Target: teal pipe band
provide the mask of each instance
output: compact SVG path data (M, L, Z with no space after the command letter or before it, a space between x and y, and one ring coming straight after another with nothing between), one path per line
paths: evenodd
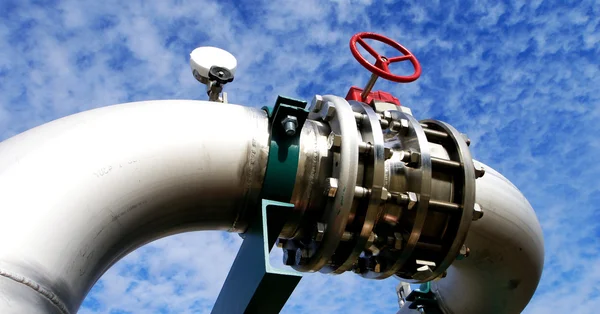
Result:
M284 202L290 202L294 188L299 159L300 134L307 117L306 102L279 96L273 109L267 108L262 108L269 113L270 127L270 148L265 177L262 190L262 198ZM287 135L281 122L289 116L296 117L297 121L296 132L292 135Z

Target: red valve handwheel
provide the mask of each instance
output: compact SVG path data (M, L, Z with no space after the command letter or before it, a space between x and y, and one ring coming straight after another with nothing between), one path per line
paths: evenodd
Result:
M419 78L421 71L421 67L415 56L407 49L394 40L379 34L366 32L354 34L350 41L350 50L359 63L371 72L385 79L396 82L402 83L406 83L414 81ZM363 40L366 39L373 39L384 43L396 49L402 53L402 55L388 58L378 53ZM389 69L389 64L404 61L409 59L415 70L413 74L409 76L402 76L393 74ZM361 45L368 53L375 57L376 61L374 65L365 59L359 52L357 47L357 43Z

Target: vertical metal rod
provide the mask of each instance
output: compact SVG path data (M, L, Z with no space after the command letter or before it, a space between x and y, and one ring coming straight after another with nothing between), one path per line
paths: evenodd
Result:
M372 89L374 87L375 83L379 77L375 74L372 74L363 91L361 94L361 98L364 102L367 98L367 97Z

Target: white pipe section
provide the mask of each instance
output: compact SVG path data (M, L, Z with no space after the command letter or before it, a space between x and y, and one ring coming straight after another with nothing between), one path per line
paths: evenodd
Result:
M106 107L69 116L33 129L0 143L0 313L75 313L91 287L110 266L126 254L145 243L167 235L186 231L207 229L240 232L246 227L245 210L253 208L261 188L268 154L268 122L266 114L261 110L212 102L171 100L133 103Z
M492 168L480 163L487 170L484 176L476 180L476 202L481 205L485 215L479 220L472 223L465 244L471 250L468 258L454 262L448 270L447 277L432 283L432 290L440 301L445 314L458 314L501 313L512 314L521 313L532 297L541 277L544 261L544 248L542 231L534 211L528 201L512 183Z

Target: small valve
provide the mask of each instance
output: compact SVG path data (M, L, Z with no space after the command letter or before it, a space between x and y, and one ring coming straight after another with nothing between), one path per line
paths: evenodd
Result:
M234 80L234 76L237 66L237 60L231 53L219 48L206 46L194 49L190 55L190 64L194 77L200 82L206 85L206 89L210 101L227 103L227 94L222 91L224 85Z

